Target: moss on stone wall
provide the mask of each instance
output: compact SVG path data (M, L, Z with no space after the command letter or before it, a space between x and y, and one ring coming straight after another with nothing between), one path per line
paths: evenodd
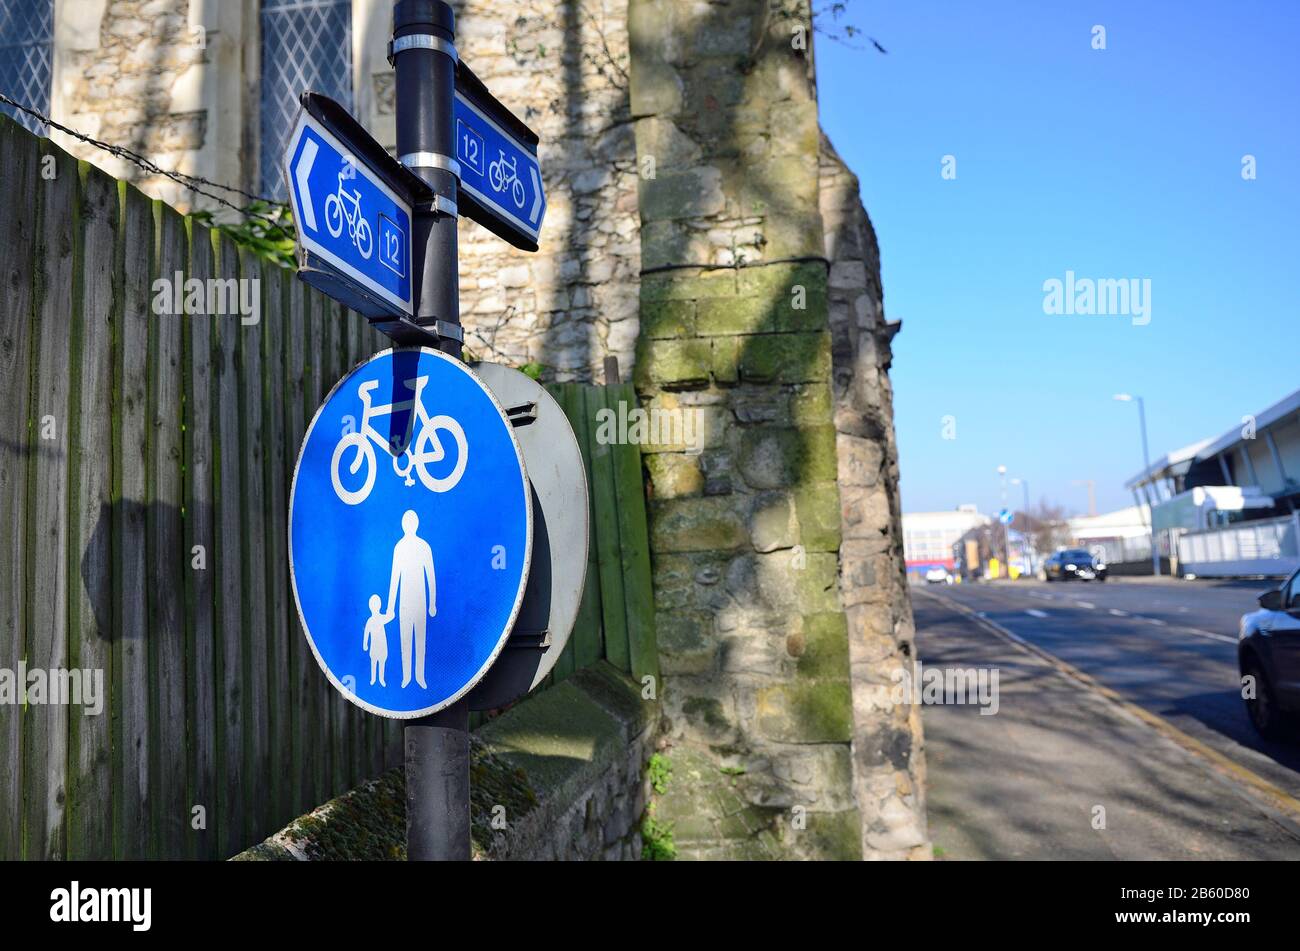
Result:
M404 861L406 857L406 790L404 769L389 770L377 779L369 781L298 819L272 837L235 857L238 861L270 861L304 859L314 861ZM478 737L471 737L471 839L475 858L482 857L492 845L493 831L491 827L494 806L502 806L513 821L527 815L538 803L538 797L524 773L492 754Z
M636 684L607 664L601 662L579 671L559 685L537 693L472 733L470 764L472 850L474 858L557 858L624 857L641 853L637 830L641 819L643 768L658 705L642 700ZM280 832L236 857L240 861L276 861L405 860L405 771L395 768L297 819Z

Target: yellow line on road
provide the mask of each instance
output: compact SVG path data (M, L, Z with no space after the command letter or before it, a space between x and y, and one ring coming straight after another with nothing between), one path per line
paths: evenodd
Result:
M962 614L1024 651L1040 659L1059 672L1118 706L1184 749L1200 757L1219 774L1246 787L1256 798L1293 821L1300 823L1300 800L1225 755L1179 729L1163 718L1132 702L1083 671L1020 637L997 623L981 616L973 610L946 597L925 591L925 595Z

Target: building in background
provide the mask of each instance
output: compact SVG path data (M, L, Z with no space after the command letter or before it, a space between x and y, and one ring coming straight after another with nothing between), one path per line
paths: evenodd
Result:
M1149 502L1152 525L1161 549L1178 573L1216 576L1285 574L1300 564L1300 406L1299 389L1259 413L1242 417L1241 423L1216 438L1210 438L1166 455L1126 483L1136 497Z
M1150 567L1150 511L1148 505L1131 506L1094 516L1082 516L1069 519L1067 523L1071 546L1087 549L1107 564L1133 563Z
M973 529L991 524L993 519L979 513L975 505L965 504L952 511L903 513L904 555L908 576L923 576L930 567L942 567L955 574L956 562L953 549L957 542Z
M298 96L305 88L324 93L353 110L375 111L373 73L387 71L384 46L391 3L383 0L0 0L0 92L76 131L143 156L162 168L212 182L204 195L87 144L11 107L2 108L26 127L182 210L206 208L227 219L235 214L212 197L219 196L241 207L250 193L283 200L285 191L279 157L298 111Z

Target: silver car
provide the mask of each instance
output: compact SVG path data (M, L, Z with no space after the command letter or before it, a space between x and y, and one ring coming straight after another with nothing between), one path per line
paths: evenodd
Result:
M1297 715L1300 711L1300 569L1279 587L1262 593L1258 598L1260 609L1241 617L1238 650L1239 666L1243 681L1243 697L1250 720L1261 736L1272 739L1296 734Z

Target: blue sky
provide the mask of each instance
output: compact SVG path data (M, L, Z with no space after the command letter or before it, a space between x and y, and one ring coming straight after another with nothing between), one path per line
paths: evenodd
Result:
M1034 503L1044 497L1080 514L1088 494L1075 480L1094 479L1101 512L1132 503L1122 483L1143 467L1136 406L1111 400L1118 391L1145 396L1152 456L1227 430L1300 386L1300 0L1136 0L1108 3L982 0L850 0L848 17L890 52L858 51L817 37L821 124L856 175L881 246L886 316L903 322L892 365L904 511L941 510L971 501L992 512L999 506L998 464L1028 481ZM1150 279L1150 323L1137 327L1130 316L1045 315L1043 283L1069 270L1079 277ZM1092 50L1094 24L1106 27L1106 50ZM1255 155L1257 179L1242 180L1242 159ZM956 157L956 179L940 177L945 155ZM943 439L943 417L955 416L956 439Z

